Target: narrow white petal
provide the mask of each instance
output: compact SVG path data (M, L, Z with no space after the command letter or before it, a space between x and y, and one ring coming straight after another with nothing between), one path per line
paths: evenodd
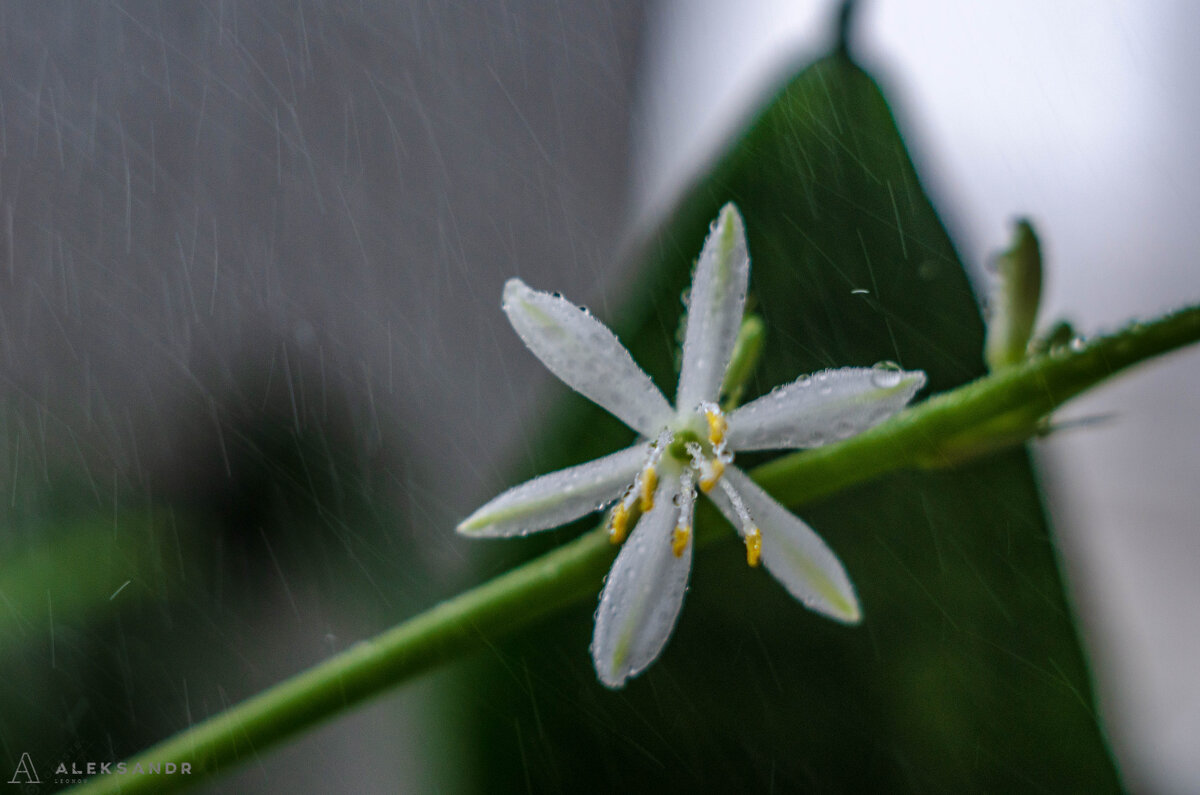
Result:
M527 346L552 372L570 387L604 408L643 435L653 438L673 414L660 391L634 361L612 332L585 310L558 296L532 289L515 277L506 283L503 294L503 307L516 331Z
M724 476L740 497L762 535L762 561L770 573L796 598L809 608L842 622L855 623L861 620L861 612L854 589L839 559L810 527L776 501L736 467L729 467ZM742 523L728 497L719 489L715 489L708 495L739 532L743 533Z
M677 393L676 408L691 412L700 402L716 402L743 316L749 270L749 260L743 222L735 206L731 203L724 206L706 240L697 263L689 297L680 379Z
M676 557L672 550L672 536L678 512L674 499L680 486L676 478L667 478L657 489L654 507L642 517L618 556L606 580L597 613L591 650L596 670L601 681L610 688L621 688L628 679L638 674L657 658L670 636L681 608L691 563L692 544L688 543L681 556Z
M875 367L828 370L797 379L735 410L728 419L727 443L732 450L784 449L814 447L853 436L881 422L902 409L926 382L924 372Z
M542 475L506 491L480 508L458 526L457 531L465 535L483 537L517 536L558 526L585 515L618 497L631 483L651 452L648 443L642 443L581 465Z

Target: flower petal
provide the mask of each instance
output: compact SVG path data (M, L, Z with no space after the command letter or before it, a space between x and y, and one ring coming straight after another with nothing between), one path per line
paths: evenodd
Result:
M619 496L633 481L637 472L645 464L650 452L650 444L642 443L581 465L542 475L506 491L487 503L457 526L458 532L468 536L483 537L518 536L558 526L590 513Z
M734 450L782 449L814 447L853 436L883 421L904 407L926 382L924 372L875 367L828 370L797 379L735 410L728 418L727 444Z
M610 688L619 688L653 662L663 649L673 629L682 604L691 563L692 544L688 543L679 558L672 552L672 535L678 512L674 499L680 486L675 478L667 478L657 489L654 507L642 517L618 556L606 580L597 613L591 650L596 670L601 681Z
M653 438L673 414L661 392L635 363L611 331L585 310L558 296L532 289L515 277L506 283L503 294L503 308L514 328L527 346L552 372L570 387L604 408L644 436Z
M680 411L693 411L700 402L716 402L744 312L749 270L749 260L743 222L735 206L730 202L724 206L705 242L696 266L688 302L686 328L676 406Z
M858 623L861 619L861 610L853 587L839 559L810 527L772 498L739 469L730 466L723 476L741 498L762 535L762 561L770 573L796 598L809 608L844 623ZM720 489L714 489L708 495L740 533L745 533L742 523L727 495Z

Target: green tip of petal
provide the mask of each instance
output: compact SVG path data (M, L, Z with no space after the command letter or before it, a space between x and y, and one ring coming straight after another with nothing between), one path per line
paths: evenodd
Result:
M811 581L814 588L825 602L819 610L834 620L850 625L859 624L862 619L862 611L852 587L847 584L848 590L840 588L835 582L821 572L820 574L813 573Z
M845 575L836 559L832 565L834 569L829 571L810 556L789 547L783 547L779 550L788 559L792 568L801 573L812 595L796 594L807 607L832 619L848 625L859 624L862 619L862 612L852 584ZM767 561L768 569L772 568L772 562L768 557Z
M727 263L731 253L740 236L744 235L742 219L735 205L731 202L724 205L718 217L717 226L719 231L720 255L720 262Z
M519 300L522 294L529 292L530 288L519 278L514 277L506 280L502 293L502 306L506 307Z
M856 598L839 593L835 596L830 596L830 606L835 612L830 616L841 622L850 625L860 624L862 620L862 613L861 608Z
M458 524L455 529L457 533L464 535L479 535L478 531L485 527L489 523L476 517L476 514L468 517Z

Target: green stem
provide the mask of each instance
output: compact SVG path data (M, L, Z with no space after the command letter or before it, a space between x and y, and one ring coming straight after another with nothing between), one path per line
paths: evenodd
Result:
M899 469L945 467L1014 443L1014 428L1024 426L1026 439L1038 430L1037 421L1071 398L1131 366L1200 340L1200 306L1192 306L1148 323L1136 323L1110 335L1064 345L916 405L864 433L837 444L783 456L753 470L755 480L784 504L796 506Z
M373 638L357 643L342 653L192 727L128 760L126 775L97 776L76 789L82 793L120 793L161 792L185 787L255 756L267 748L396 685L595 594L598 585L615 552L604 533L593 531L505 574L442 603ZM139 763L143 770L169 762L190 765L190 775L139 775L131 772Z
M98 793L161 791L196 783L400 683L584 600L593 597L615 552L599 529L441 604L159 744L126 763L129 770L170 763L191 765L191 775L103 775L81 785L79 792ZM1075 395L1134 364L1200 340L1200 307L1192 307L1147 324L1137 324L1084 345L1065 346L921 403L877 427L844 442L785 456L753 470L752 476L785 504L796 506L895 470L953 463L1011 441L1014 424L1031 423Z

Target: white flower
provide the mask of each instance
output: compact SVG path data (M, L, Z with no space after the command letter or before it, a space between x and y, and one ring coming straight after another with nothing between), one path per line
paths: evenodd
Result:
M584 309L511 278L504 287L503 308L523 342L561 380L632 427L642 438L633 446L585 464L544 475L504 492L464 520L457 528L463 535L485 537L517 536L558 526L615 502L607 524L614 543L621 543L631 524L635 526L606 579L597 614L591 652L602 683L615 689L646 668L663 650L680 611L691 564L692 516L698 489L707 495L743 537L751 567L760 562L791 594L810 608L845 623L857 623L861 616L854 589L838 558L807 525L784 508L732 464L734 451L812 447L852 436L898 412L925 383L924 373L876 368L844 368L802 377L725 415L716 404L743 314L750 265L742 220L734 205L724 206L699 256L690 295L676 405L673 409L612 333Z

